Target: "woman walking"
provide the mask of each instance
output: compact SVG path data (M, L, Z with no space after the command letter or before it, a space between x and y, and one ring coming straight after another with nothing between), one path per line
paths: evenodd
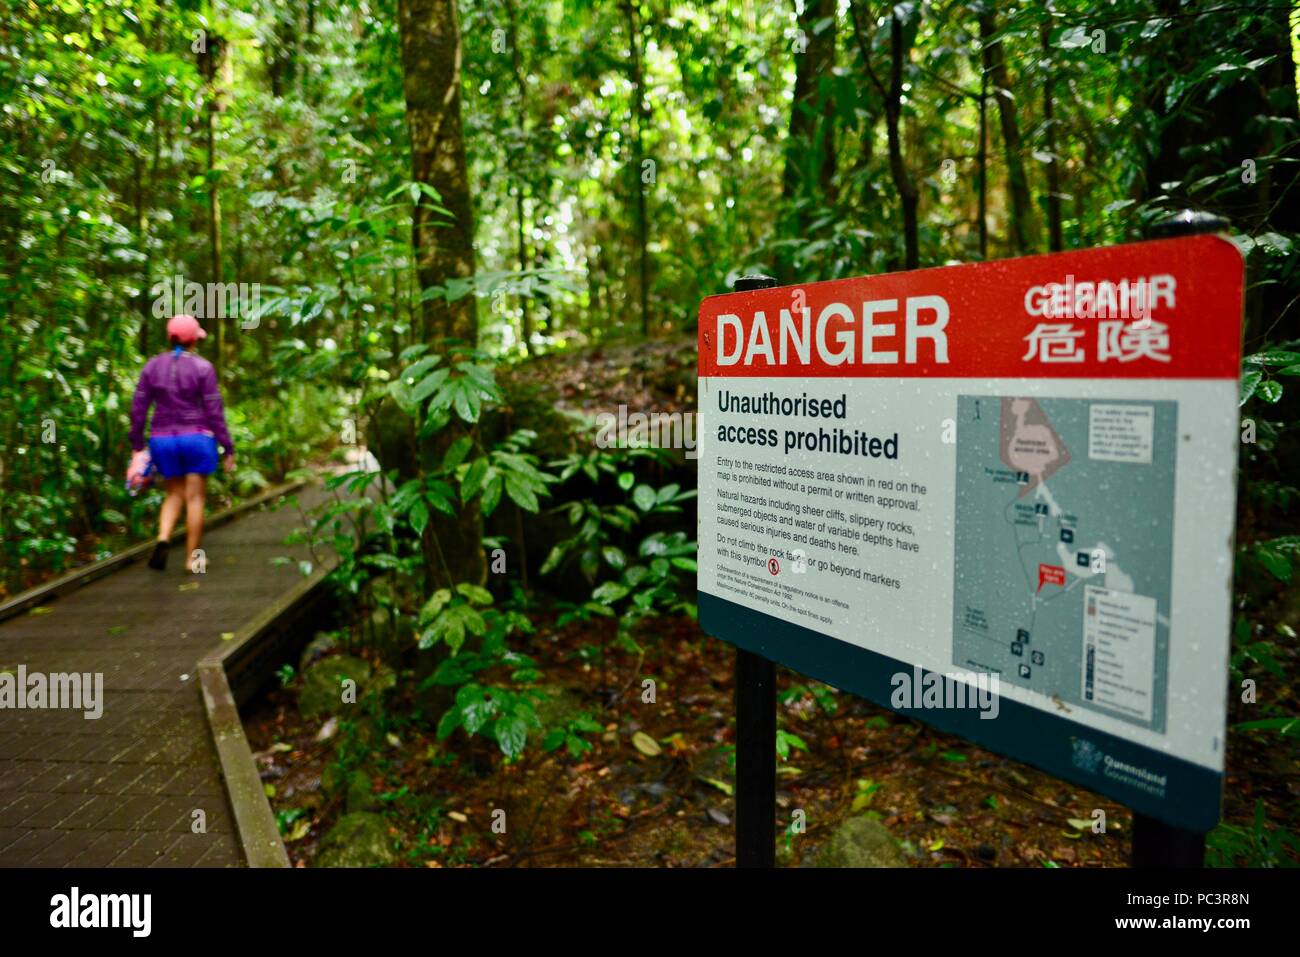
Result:
M148 564L151 569L162 570L166 565L169 540L184 504L186 515L187 573L194 570L195 553L202 539L207 476L214 472L218 463L218 443L224 451L224 464L227 472L233 471L235 462L233 447L225 419L222 399L213 365L193 352L195 344L207 335L194 316L176 315L167 322L167 333L172 349L150 359L144 368L134 395L131 413L130 440L135 460L144 458L144 432L150 406L154 408L147 451L164 481L166 494L160 513L158 538Z

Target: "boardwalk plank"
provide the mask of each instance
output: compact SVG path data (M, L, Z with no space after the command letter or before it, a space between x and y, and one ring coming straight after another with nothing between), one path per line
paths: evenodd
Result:
M203 577L183 574L184 548L173 547L168 570L158 574L136 561L50 601L47 613L26 611L0 623L0 671L24 665L29 673L75 672L103 674L102 717L89 721L77 710L0 710L0 866L240 866L244 864L199 690L197 662L303 580L296 561L309 557L301 546L284 546L285 536L302 522L297 506L250 512L204 537L209 566ZM295 496L308 508L325 493L312 487ZM203 809L207 833L192 834L193 811ZM275 564L282 555L295 561Z

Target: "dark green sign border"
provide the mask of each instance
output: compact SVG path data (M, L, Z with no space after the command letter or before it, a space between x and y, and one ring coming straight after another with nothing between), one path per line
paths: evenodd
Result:
M1197 833L1207 832L1219 822L1223 775L1214 770L1079 724L1063 716L1000 696L998 717L984 720L974 709L894 708L890 703L895 673L913 674L912 665L765 614L702 591L698 596L699 623L706 633L884 707L1107 796L1136 811ZM1146 780L1145 774L1164 778L1163 786Z

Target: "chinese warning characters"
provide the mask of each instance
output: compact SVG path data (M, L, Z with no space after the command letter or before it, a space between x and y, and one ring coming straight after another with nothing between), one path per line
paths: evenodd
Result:
M1145 358L1166 363L1171 361L1169 324L1154 319L1154 313L1162 308L1167 312L1176 308L1177 279L1168 274L1121 281L1078 282L1072 273L1063 282L1032 286L1026 291L1024 302L1026 315L1044 317L1024 339L1028 346L1022 360L1044 363L1082 363L1087 359L1089 332L1086 320L1096 320L1095 355L1098 362L1117 361L1125 363ZM1074 325L1074 319L1085 320L1081 325Z
M1166 363L1171 360L1169 325L1152 320L1136 320L1131 322L1122 320L1103 320L1096 325L1095 356L1098 362L1116 361L1125 363L1144 358ZM1082 363L1087 359L1088 331L1069 323L1040 322L1024 339L1029 346L1022 359L1044 363Z

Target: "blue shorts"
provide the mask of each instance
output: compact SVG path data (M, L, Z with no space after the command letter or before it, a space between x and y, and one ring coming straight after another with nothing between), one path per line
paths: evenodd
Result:
M193 433L174 436L153 437L148 441L152 462L164 478L178 478L190 474L210 475L216 470L218 463L218 448L214 436L199 433Z

